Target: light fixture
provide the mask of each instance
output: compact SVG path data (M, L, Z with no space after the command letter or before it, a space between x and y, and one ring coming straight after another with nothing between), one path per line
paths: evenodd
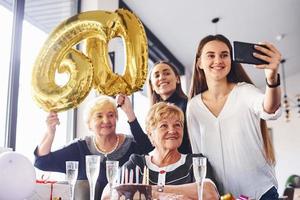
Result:
M215 34L219 33L218 32L217 27L218 29L217 25L220 20L220 17L216 17L211 20L211 21L214 25L215 23Z
M276 40L279 41L283 40L286 35L287 34L282 33L280 35L279 33L276 37Z
M282 59L280 63L281 63L282 73L283 91L283 103L285 115L285 118L286 122L289 122L290 120L291 109L294 108L296 108L297 109L298 117L300 117L300 94L296 95L296 102L295 102L291 99L288 97L287 92L286 82L285 69L284 65L286 61L286 59Z

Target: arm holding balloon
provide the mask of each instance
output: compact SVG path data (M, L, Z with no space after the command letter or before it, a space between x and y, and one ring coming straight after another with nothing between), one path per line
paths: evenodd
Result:
M41 156L49 154L51 150L52 145L55 135L56 130L56 126L60 124L58 116L56 112L50 112L48 116L47 117L46 122L47 126L47 130L41 142L38 147L38 151L37 152L39 156Z
M117 103L125 113L128 119L128 121L129 123L134 121L135 119L136 121L136 117L131 104L129 97L125 96L127 95L120 94L118 95L117 95L116 99Z
M125 95L121 94L118 94L116 98L117 103L125 113L128 119L128 122L130 126L131 132L137 144L144 144L140 146L141 152L141 153L146 154L153 150L154 147L152 145L148 137L144 132L137 119L133 110L129 97Z

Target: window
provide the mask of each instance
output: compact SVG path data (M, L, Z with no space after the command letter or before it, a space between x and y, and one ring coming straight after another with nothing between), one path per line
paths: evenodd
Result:
M21 153L27 157L33 162L34 159L33 152L35 148L41 141L47 131L46 122L46 118L48 114L38 107L32 98L31 87L32 71L34 63L50 32L61 22L74 14L77 9L77 1L62 1L59 3L47 3L40 1L27 1L25 5L25 13L23 25L20 65L19 89L17 121L16 140L16 151ZM56 130L55 138L52 146L52 150L55 150L68 143L67 138L67 111L59 113L60 123ZM64 174L51 173L51 179L59 180L64 179ZM57 83L65 82L65 76L57 76L55 78ZM41 177L41 173L38 169L37 174L37 178ZM44 174L50 174L47 172L41 172Z
M0 87L0 111L1 109L0 118L0 147L5 145L4 144L5 137L6 109L7 101L6 96L7 98L8 84L9 71L10 53L11 44L12 18L12 12L7 9L1 5L0 6L0 19L1 17L0 25L1 29L0 30L0 36L1 34L0 41L0 53L1 57L0 62L0 78L1 82Z
M33 161L33 151L37 144L38 145L44 135L46 131L46 125L45 121L46 119L47 113L45 112L36 105L32 98L31 87L31 79L32 69L36 58L45 41L48 35L27 21L25 19L23 25L21 60L19 90L18 113L16 145L16 151L21 152ZM59 114L61 124L58 128L52 148L54 149L65 144L66 142L66 135L67 131L66 126L67 125L66 118L67 112L63 112ZM32 40L34 37L34 43Z

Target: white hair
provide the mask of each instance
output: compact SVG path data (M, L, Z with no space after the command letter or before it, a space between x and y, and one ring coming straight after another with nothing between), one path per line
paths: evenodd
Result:
M113 106L114 109L117 117L118 117L118 114L117 107L115 99L114 99L111 97L103 95L102 95L98 97L89 101L84 111L84 120L86 124L88 124L92 115L95 111L98 111L102 107L106 105L110 105Z

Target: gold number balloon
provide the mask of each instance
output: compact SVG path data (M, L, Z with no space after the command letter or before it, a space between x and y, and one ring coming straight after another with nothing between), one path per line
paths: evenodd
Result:
M114 95L121 93L128 95L140 89L143 85L147 77L148 55L147 41L145 32L141 22L133 13L123 9L119 9L114 12L98 11L91 11L79 14L72 17L61 23L50 35L39 54L34 66L32 76L32 83L33 97L37 104L46 111L63 111L75 107L83 101L93 87L100 93L108 95ZM108 62L108 42L115 37L121 37L124 41L126 60L123 75L114 74ZM62 86L56 84L55 79L56 73L66 73L70 76L68 82ZM86 40L86 54L74 49L74 46L83 40Z

